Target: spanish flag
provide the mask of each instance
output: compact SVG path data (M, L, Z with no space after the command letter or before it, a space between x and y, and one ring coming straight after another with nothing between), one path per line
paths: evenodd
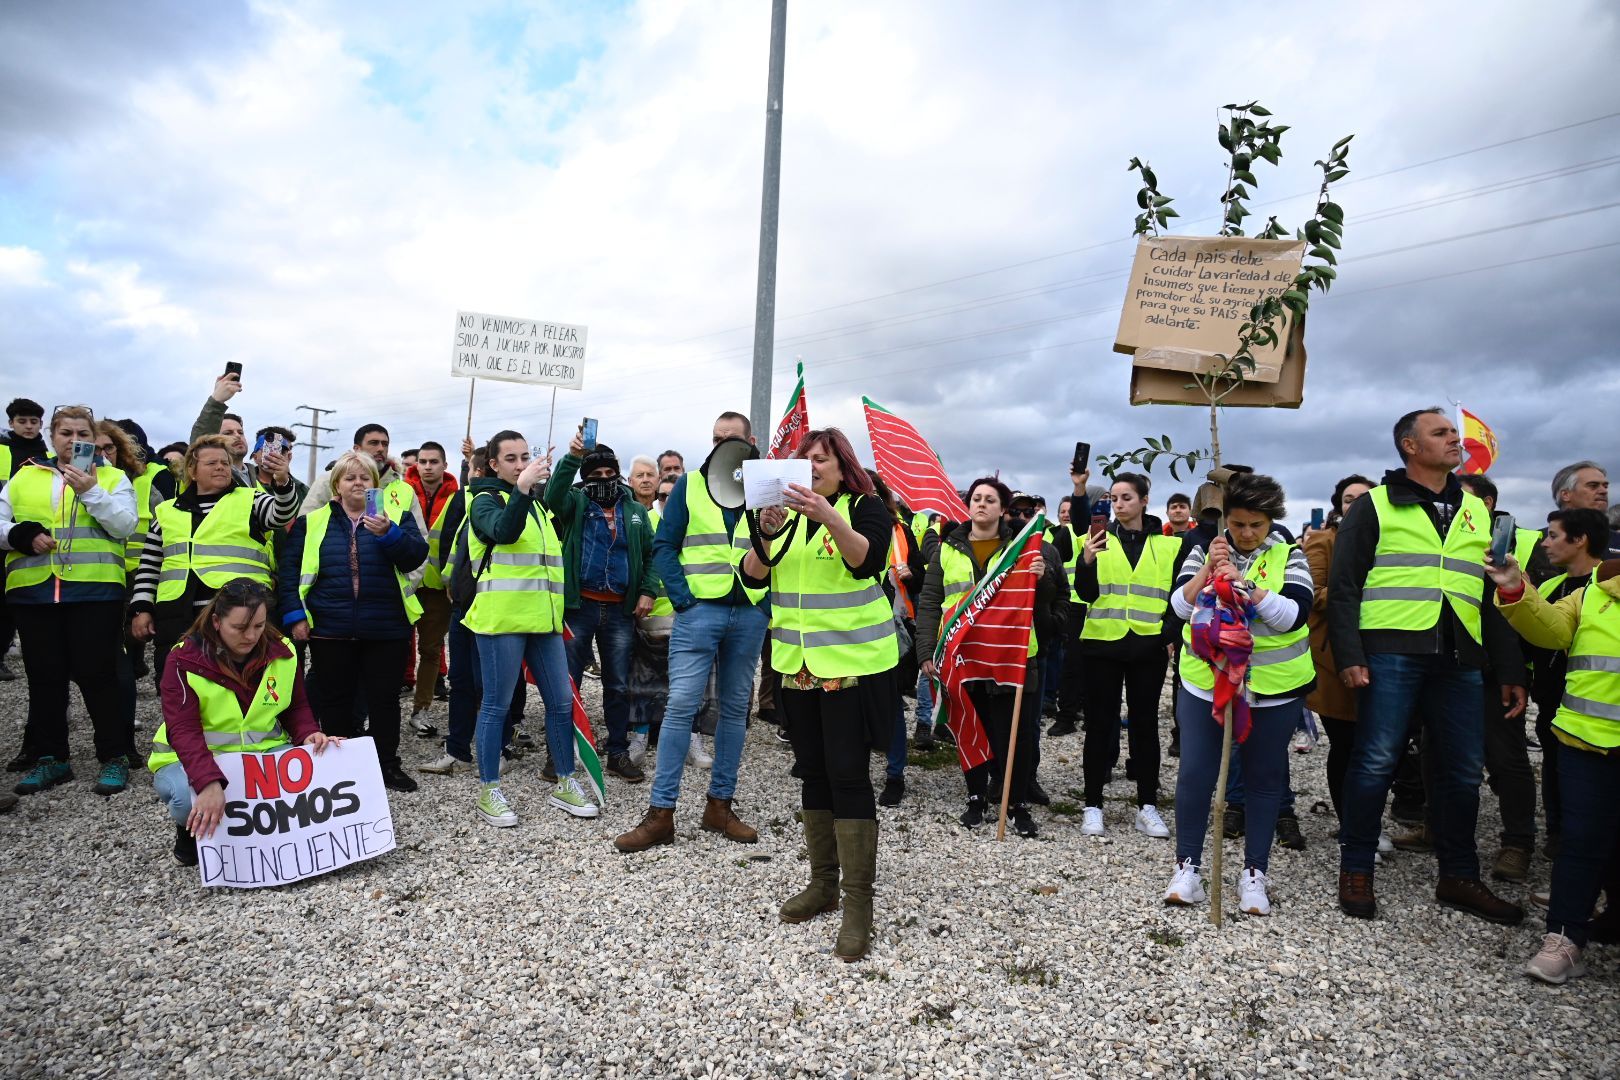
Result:
M1466 475L1485 474L1495 462L1499 454L1499 444L1494 431L1476 415L1459 405L1458 410L1459 421L1458 425L1463 443L1463 460L1458 472Z

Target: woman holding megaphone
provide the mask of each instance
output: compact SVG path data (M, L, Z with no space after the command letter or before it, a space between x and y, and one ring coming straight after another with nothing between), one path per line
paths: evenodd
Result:
M780 907L783 922L799 923L838 907L841 884L844 914L834 953L842 961L860 960L870 947L877 836L876 807L868 769L871 749L888 747L897 697L893 677L899 650L892 607L883 589L892 521L843 433L835 428L809 432L796 455L811 462L812 486L788 485L785 508L767 508L760 513L760 530L739 571L746 587L771 587L771 667L783 677L780 704L795 759L793 774L801 780L804 830L811 864L811 884Z

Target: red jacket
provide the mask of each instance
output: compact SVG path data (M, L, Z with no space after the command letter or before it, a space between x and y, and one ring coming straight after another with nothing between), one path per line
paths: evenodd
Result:
M412 487L415 492L423 513L423 518L426 528L431 529L443 509L460 488L455 477L447 471L444 475L440 486L436 492L431 504L416 466L412 465L407 469L404 478Z
M293 654L285 641L271 643L267 660L249 666L240 675L221 665L205 642L196 635L182 640L170 651L159 691L167 741L181 761L191 788L198 792L216 780L225 785L225 777L216 764L203 732L199 700L184 677L193 673L235 691L244 714L251 706L268 659L283 659ZM293 744L300 744L320 729L307 699L303 672L299 668L285 710L277 717Z

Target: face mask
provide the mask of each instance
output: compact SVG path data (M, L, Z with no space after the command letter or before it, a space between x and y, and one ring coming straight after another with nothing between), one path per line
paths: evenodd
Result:
M583 488L588 498L599 505L606 506L615 504L619 497L620 482L617 477L585 481Z

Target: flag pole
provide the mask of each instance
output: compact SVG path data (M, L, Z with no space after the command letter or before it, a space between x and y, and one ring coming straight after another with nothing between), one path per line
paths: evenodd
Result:
M557 398L557 386L553 384L553 390L551 398L550 415L550 419L548 423L548 432L547 443L548 451L553 445L553 441L556 402Z
M1006 758L1003 767L1003 780L996 840L1003 841L1005 837L1005 831L1016 752L1016 744L1021 713L1021 708L1025 686L1020 682L1015 692Z

